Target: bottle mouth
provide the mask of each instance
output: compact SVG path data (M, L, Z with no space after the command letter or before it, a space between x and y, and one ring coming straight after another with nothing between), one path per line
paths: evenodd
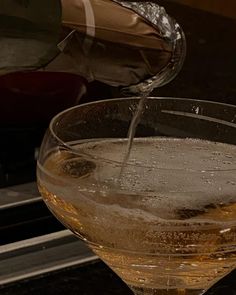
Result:
M124 95L137 94L143 93L144 94L150 94L155 88L163 86L167 84L171 81L177 76L181 69L183 65L185 59L186 53L186 42L185 35L182 29L175 19L174 19L168 15L164 7L160 6L155 3L140 1L142 2L136 2L120 0L112 0L115 2L119 3L119 4L132 10L143 18L159 31L162 37L165 41L171 45L172 49L172 53L170 58L167 64L155 75L137 84L122 88L122 92Z
M170 82L178 75L182 68L185 60L186 54L186 40L185 35L182 29L175 21L176 38L173 42L173 49L171 57L168 63L162 70L152 77L145 80L140 83L126 87L122 88L122 94L128 96L132 94L149 94L156 88L164 86Z

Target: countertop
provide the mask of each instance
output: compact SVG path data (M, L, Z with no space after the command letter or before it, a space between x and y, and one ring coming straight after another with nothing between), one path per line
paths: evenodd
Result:
M69 269L40 278L12 285L5 289L0 289L0 294L3 295L65 295L132 295L132 293L126 285L102 262L98 262L96 263L90 264L77 268ZM236 295L236 272L233 272L221 281L206 293L206 295Z

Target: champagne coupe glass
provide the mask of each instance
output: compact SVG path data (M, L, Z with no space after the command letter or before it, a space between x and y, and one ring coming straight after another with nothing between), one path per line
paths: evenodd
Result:
M236 263L236 106L206 101L171 98L148 98L142 117L137 129L129 159L123 168L123 161L127 148L127 134L130 123L139 102L139 98L124 98L107 100L76 106L57 115L52 121L43 141L38 162L38 186L45 202L56 217L67 227L80 238L115 272L123 279L136 295L173 294L197 295L202 294L220 279L233 270Z

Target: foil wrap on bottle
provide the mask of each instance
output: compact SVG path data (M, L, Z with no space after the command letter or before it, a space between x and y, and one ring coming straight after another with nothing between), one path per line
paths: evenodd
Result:
M66 71L73 72L81 75L90 81L96 80L117 87L124 87L125 91L134 93L149 92L154 88L162 85L168 82L176 75L182 64L184 58L185 46L184 36L179 26L173 19L168 16L163 8L156 4L151 2L134 2L115 0L62 0L63 24L62 41L57 45L62 52L55 60L48 65L48 70Z

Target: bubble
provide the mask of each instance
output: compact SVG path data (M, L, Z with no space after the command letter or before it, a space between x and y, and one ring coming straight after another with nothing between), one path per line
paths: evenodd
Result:
M223 161L223 164L228 165L234 164L232 162L228 161Z
M82 177L87 176L93 172L96 168L96 166L93 162L78 158L73 158L75 159L70 159L64 162L62 168L62 169L65 174L74 178L78 178Z
M231 159L233 158L233 156L229 154L226 154L225 157Z
M236 185L236 182L232 181L227 181L227 184Z

